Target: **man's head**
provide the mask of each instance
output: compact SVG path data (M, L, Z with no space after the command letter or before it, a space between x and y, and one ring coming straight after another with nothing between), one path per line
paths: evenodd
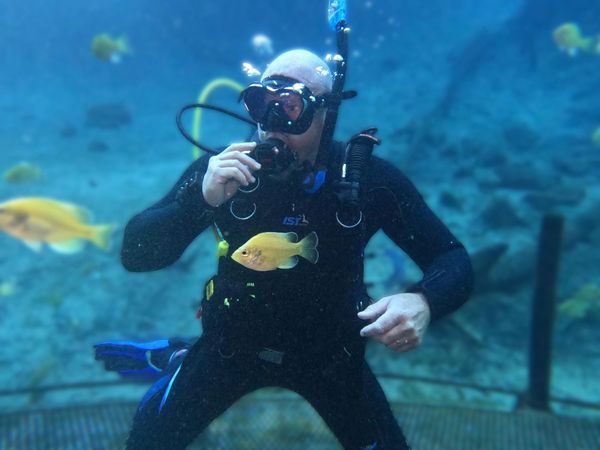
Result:
M306 85L315 95L320 95L331 92L332 88L332 79L326 63L314 53L301 49L296 49L285 52L274 59L268 66L261 77L261 81L274 76L283 76L295 79Z
M273 80L284 79L295 80L304 85L313 95L319 97L332 91L332 78L325 62L315 54L306 50L296 49L284 53L275 58L262 75L261 82L269 85ZM325 108L320 104L314 103L316 110L308 129L300 134L294 134L281 131L265 131L259 128L259 133L261 141L270 137L280 139L297 152L301 160L313 161L317 153L325 118Z

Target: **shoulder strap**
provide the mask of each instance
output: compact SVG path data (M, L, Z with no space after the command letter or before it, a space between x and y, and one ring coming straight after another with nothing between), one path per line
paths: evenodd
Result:
M343 226L360 223L362 214L361 210L362 202L360 184L363 172L369 163L374 146L380 144L380 140L374 136L377 130L376 128L370 128L355 135L349 140L343 153L343 159L338 179L336 180L334 189L340 202L340 211L338 211L338 222Z

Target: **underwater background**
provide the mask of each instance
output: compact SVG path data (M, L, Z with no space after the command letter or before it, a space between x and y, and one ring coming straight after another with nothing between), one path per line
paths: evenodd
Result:
M477 281L471 300L455 314L432 324L420 349L397 355L372 342L368 350L370 362L392 402L513 410L528 386L528 358L539 233L543 217L550 212L562 213L565 224L556 296L551 397L576 401L551 403L555 413L597 418L600 407L600 328L600 38L600 0L510 0L349 0L350 56L346 89L356 89L360 95L342 105L335 138L345 140L366 127L377 126L383 143L375 151L401 168L414 182L432 208L466 246L474 258ZM115 225L108 252L89 244L78 253L65 255L45 248L38 252L0 231L0 413L139 400L147 386L122 383L93 359L93 343L108 339L148 340L176 336L193 337L202 332L195 316L204 283L217 267L214 236L204 232L172 267L153 273L127 273L120 264L119 253L123 228L130 217L162 197L192 160L192 148L178 132L174 118L181 105L194 102L205 84L224 76L245 85L254 80L241 71L243 61L261 69L274 54L252 37L265 35L275 54L295 47L307 48L322 56L335 52L335 38L326 24L326 1L208 1L172 0L86 1L0 0L0 204L16 197L47 197L80 205L91 212L91 223ZM401 291L421 276L418 270L381 232L369 243L365 274L374 298ZM212 112L203 112L201 141L214 147L247 139L248 126ZM103 34L126 37L128 48L117 58L105 59L91 49L93 38ZM599 44L563 49L552 33L564 23L576 23L583 36ZM243 113L233 89L215 89L208 101ZM491 390L450 385L446 382L495 388ZM193 112L183 122L192 129Z

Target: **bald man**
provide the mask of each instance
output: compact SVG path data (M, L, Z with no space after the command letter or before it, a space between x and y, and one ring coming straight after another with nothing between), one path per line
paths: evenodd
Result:
M276 386L297 392L313 406L346 450L401 450L409 448L381 389L364 358L366 337L373 337L393 351L406 352L418 346L430 321L455 310L467 299L473 281L469 257L461 244L432 212L407 178L394 166L373 156L360 181L364 196L363 220L351 225L340 222L335 182L340 176L346 145L335 141L330 148L319 150L327 109L331 102L332 79L323 60L306 50L294 50L280 55L268 66L259 83L252 84L241 95L250 115L258 124L256 141L232 144L217 155L193 162L161 201L129 220L123 241L122 264L130 271L154 271L174 263L201 232L214 225L229 245L227 254L219 258L218 272L206 284L201 306L202 334L185 355L153 385L140 404L127 444L128 449L183 449L217 417L242 396L260 388ZM423 279L406 291L372 302L363 283L363 254L369 240L380 228L423 269ZM291 166L279 172L262 167L252 154L257 145L267 140L279 152L292 154ZM326 168L315 167L319 151L326 152Z

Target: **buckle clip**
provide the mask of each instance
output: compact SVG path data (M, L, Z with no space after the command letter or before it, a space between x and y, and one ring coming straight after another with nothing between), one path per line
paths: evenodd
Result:
M258 352L258 358L271 363L281 365L283 361L283 358L286 352L282 352L264 347L261 351Z

